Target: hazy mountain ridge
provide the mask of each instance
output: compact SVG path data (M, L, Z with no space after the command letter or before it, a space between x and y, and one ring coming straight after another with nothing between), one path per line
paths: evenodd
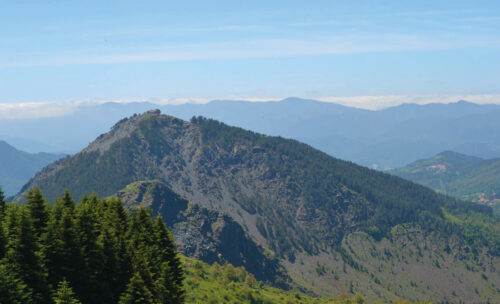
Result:
M443 272L443 277L454 286L476 286L478 292L464 295L471 301L485 300L495 296L500 279L496 270L499 266L498 231L461 218L462 213L476 214L481 219L490 218L491 209L458 201L439 195L428 189L389 175L336 159L297 141L263 135L228 126L219 122L197 117L188 122L153 111L121 120L110 132L99 137L86 149L72 157L64 159L43 170L24 189L38 185L51 200L67 188L78 198L86 192L95 191L104 196L112 195L135 181L158 180L189 201L230 215L248 234L262 246L273 251L296 283L318 293L338 293L362 290L371 299L391 299L404 296L405 289L412 288L411 299L457 299L461 298L454 290L428 287L434 284L434 278L421 273L416 281L408 279L404 271L406 265L425 268L432 272ZM348 241L357 235L362 247L373 248L373 254L365 258ZM450 210L456 218L453 222L443 209ZM490 279L486 283L481 280L481 272ZM461 270L459 276L450 269ZM393 282L400 282L401 287L396 288ZM412 248L403 256L404 248ZM468 261L468 269L461 261ZM443 263L449 270L440 268ZM358 286L351 286L354 279Z
M7 196L16 194L27 181L37 172L43 168L43 167L64 156L61 154L54 154L41 152L37 153L28 153L17 149L5 142L0 140L0 184Z
M445 150L450 150L485 158L500 157L500 123L497 118L500 114L500 105L479 105L463 101L447 104L405 104L376 111L359 109L332 103L296 98L287 98L282 101L262 102L254 102L231 100L217 100L204 104L156 105L147 102L125 103L108 103L93 105L83 105L76 108L75 112L62 117L15 120L0 120L0 127L9 131L9 136L15 136L19 140L29 136L28 140L40 142L29 144L20 142L25 150L34 150L60 151L73 153L82 149L99 134L106 132L111 128L112 122L133 114L155 108L160 108L163 112L186 120L199 115L216 119L228 124L265 134L297 139L336 157L353 161L359 164L384 170L403 166L417 159L429 157Z

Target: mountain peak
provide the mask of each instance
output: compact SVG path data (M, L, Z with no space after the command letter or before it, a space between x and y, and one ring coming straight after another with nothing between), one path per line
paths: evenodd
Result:
M175 117L163 114L162 115L160 109L153 109L155 110L150 110L142 114L135 114L129 118L125 118L119 121L111 128L110 132L102 134L81 152L87 152L98 151L102 152L108 150L112 144L122 139L131 135L135 131L140 128L149 127L153 127L153 125L160 125L164 126L171 125L183 125L188 123Z
M140 190L130 198L151 193L151 198L143 202L155 206L169 206L160 199L167 193L174 193L205 209L192 214L192 219L203 217L192 229L200 229L202 233L219 233L212 248L227 248L236 259L247 247L248 242L232 242L237 226L225 220L226 216L232 218L253 241L269 250L269 254L280 259L287 273L302 273L306 275L299 282L316 282L320 292L345 293L349 276L339 278L344 281L334 285L328 273L355 273L366 270L379 274L373 266L382 264L386 272L375 281L373 277L362 275L356 277L362 284L390 294L388 277L400 281L404 288L412 288L402 268L392 270L396 261L389 258L399 256L404 250L398 243L412 244L411 250L416 252L419 240L430 242L443 253L445 245L455 246L453 241L462 236L432 229L446 219L443 215L443 208L468 209L472 206L440 195L431 190L392 176L337 159L300 142L279 137L267 136L230 126L211 119L195 118L192 123L153 111L122 120L110 131L97 139L83 151L44 170L25 187L39 186L50 201L68 189L76 198L93 191L102 196L113 195L130 184ZM433 285L429 279L445 271L425 260L430 272L415 275L421 286ZM447 279L458 286L470 285L473 279L461 281L448 274ZM383 238L394 240L393 253L386 254ZM448 288L434 288L435 292L443 292L439 299L454 297ZM240 262L246 267L263 260L249 258ZM418 236L405 239L404 231L414 231ZM452 267L454 256L445 255L444 260ZM417 289L415 294L423 296L428 291L424 288ZM374 255L367 255L361 248L373 248ZM418 260L409 260L410 267L420 267ZM433 252L423 249L431 257L430 261L438 258ZM468 255L461 248L454 248L454 253ZM165 185L172 191L161 190L157 183ZM431 233L436 238L431 241L423 237ZM497 275L492 271L486 274L493 280ZM157 181L133 185L135 181ZM324 270L320 263L328 265L329 271ZM469 274L481 281L480 274L474 274Z

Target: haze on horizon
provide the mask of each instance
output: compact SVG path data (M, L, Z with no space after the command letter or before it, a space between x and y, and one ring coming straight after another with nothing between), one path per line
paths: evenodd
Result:
M376 102L391 105L403 102L433 101L449 102L467 98L476 103L499 103L500 33L500 4L495 1L317 1L312 4L303 1L234 3L230 1L207 2L203 1L178 2L170 1L123 1L119 4L99 1L1 1L0 6L0 102L12 106L33 102L62 103L80 101L124 100L175 101L226 99L279 99L291 96L331 101L346 100L359 107L372 108L380 107Z

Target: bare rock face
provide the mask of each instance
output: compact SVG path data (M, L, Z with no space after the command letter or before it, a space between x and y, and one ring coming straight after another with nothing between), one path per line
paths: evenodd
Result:
M134 182L116 193L116 196L122 199L125 206L129 209L140 207L152 208L153 215L161 215L172 233L180 251L187 256L200 259L208 263L217 262L221 264L228 263L238 266L243 266L260 280L267 281L278 286L287 287L288 278L279 269L279 263L277 259L265 254L263 248L255 244L238 223L228 216L220 212L211 210L189 202L158 181L153 181Z

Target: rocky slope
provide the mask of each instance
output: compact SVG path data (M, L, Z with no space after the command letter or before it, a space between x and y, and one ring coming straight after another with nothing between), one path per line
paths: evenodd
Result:
M39 173L23 190L39 186L51 200L67 187L75 197L94 191L102 195L112 195L135 181L157 180L193 203L229 215L257 243L275 254L296 283L317 293L351 293L360 288L371 299L393 299L408 292L409 298L418 299L484 301L498 298L497 288L500 284L499 267L500 239L497 219L491 215L491 209L454 200L402 179L336 159L297 141L257 134L202 118L195 118L188 122L152 111L120 121L110 132L102 135L81 152L72 157L58 162ZM477 292L464 294L435 283L434 273L440 273L457 289L476 286ZM472 264L457 277L451 265L466 265ZM410 259L410 253L403 254L408 248L423 255L417 260ZM450 269L437 266L442 257ZM463 214L472 214L481 221L472 221ZM219 215L207 216L216 222ZM418 274L413 274L411 269L422 269ZM357 248L349 244L356 239ZM421 241L429 239L430 245ZM408 269L402 263L413 266Z
M179 250L188 257L197 258L209 263L217 262L221 264L229 263L235 266L242 266L255 275L258 280L270 281L275 285L286 288L288 280L284 274L280 272L278 260L269 256L263 249L250 239L241 226L230 217L220 212L214 211L189 202L182 198L158 181L142 181L132 183L115 195L123 200L125 206L130 209L140 207L152 208L153 215L161 215L174 235Z

